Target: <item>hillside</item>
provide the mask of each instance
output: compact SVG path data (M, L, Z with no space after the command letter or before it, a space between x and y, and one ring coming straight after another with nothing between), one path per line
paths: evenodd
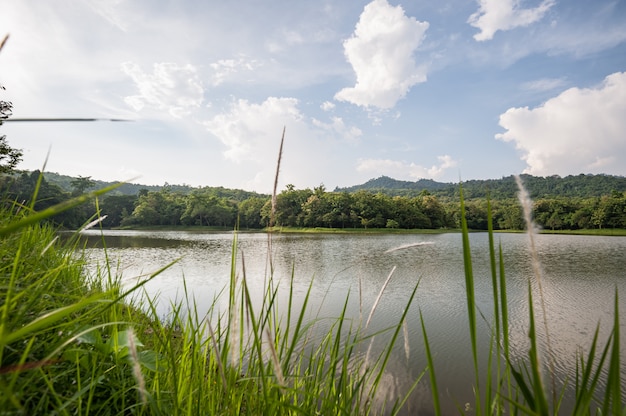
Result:
M529 175L521 175L532 199L560 197L597 197L610 194L615 191L621 193L626 191L626 177L619 176L582 174L563 177L557 176L541 177ZM398 180L385 176L368 180L362 184L349 187L335 188L333 192L354 192L362 190L394 196L416 196L425 191L433 195L441 197L454 197L458 195L459 184L438 182L430 179L421 179L415 182ZM488 191L493 199L506 199L516 197L517 189L513 175L499 179L477 180L463 181L464 196L469 199L486 197ZM173 192L188 194L197 188L187 185L173 185L167 184L160 186L126 183L115 190L113 194L122 195L137 195L141 190L158 191L166 187ZM216 187L212 188L217 195L237 200L260 195L253 192ZM47 181L57 185L66 192L72 191L71 181L75 178L69 176L45 172L44 176ZM96 190L105 187L113 183L94 179Z
M563 177L558 176L540 177L528 175L521 175L525 185L533 199L557 197L596 197L610 194L614 191L622 193L626 191L626 178L621 176L580 174ZM363 184L344 188L336 188L334 192L354 192L360 190L366 190L396 196L415 196L425 191L437 196L453 197L458 194L459 183L444 183L423 179L414 182L397 180L384 176L375 179L371 179ZM493 199L504 199L516 197L517 187L513 175L499 179L479 180L471 180L463 182L464 193L466 198L474 198L485 197L488 191Z
M124 195L137 196L142 191L157 192L166 188L172 192L187 195L200 188L187 185L177 185L165 184L161 186L153 185L146 185L131 183L124 183L109 194L111 195ZM219 187L203 187L204 190L212 190L214 194L219 197L224 197L233 200L241 201L251 197L264 196L255 192ZM69 176L56 173L44 172L44 178L50 183L58 186L64 191L71 192L73 188L71 182L76 178ZM100 180L92 179L95 184L92 189L101 189L111 185L116 182L108 182Z

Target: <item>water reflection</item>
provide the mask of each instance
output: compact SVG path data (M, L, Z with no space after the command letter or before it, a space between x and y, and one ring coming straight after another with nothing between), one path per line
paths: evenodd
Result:
M435 359L435 366L446 413L457 413L457 407L473 401L473 371L468 329L461 242L459 234L367 235L275 234L272 241L272 263L276 282L286 291L291 284L297 299L302 300L311 283L311 316L337 317L348 297L348 316L354 320L365 319L390 271L396 268L370 326L372 333L395 324L400 318L413 288L419 284L416 296L407 317L410 351L408 360L401 339L390 364L393 381L383 383L394 391L406 389L426 367L419 316L420 311L424 317ZM552 347L559 379L573 381L576 353L587 348L599 322L602 344L608 337L613 316L613 299L615 288L626 294L626 238L615 237L539 235L536 241L543 267L544 291ZM158 295L160 313L166 317L171 302L182 298L183 277L196 300L200 315L208 310L217 294L229 283L234 234L228 233L109 231L104 233L108 254L125 280L155 271L175 260L180 261L146 286L150 296ZM526 236L522 234L498 234L495 241L502 245L507 277L512 354L525 357L528 348L528 279L532 274ZM476 284L476 301L484 319L479 317L481 363L485 367L489 348L493 312L491 278L488 261L487 234L470 234ZM236 274L243 275L240 256L245 255L245 274L252 293L261 293L269 271L267 235L242 233L238 235ZM425 378L411 398L410 406L412 410L429 408L430 402L427 380ZM97 230L85 233L89 253L95 260L103 261L102 238ZM626 328L622 328L622 347L626 349ZM378 337L376 343L385 343L385 337ZM622 301L621 316L626 316ZM537 302L535 312L541 311Z

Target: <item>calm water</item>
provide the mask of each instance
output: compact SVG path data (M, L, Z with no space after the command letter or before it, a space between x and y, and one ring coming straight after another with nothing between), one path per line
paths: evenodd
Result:
M423 313L433 353L441 397L446 413L458 413L455 406L472 402L473 368L469 341L461 240L461 234L362 235L274 234L272 242L272 262L275 280L284 288L288 287L293 272L293 289L300 300L312 282L312 310L322 316L337 317L349 293L349 315L358 318L360 288L365 319L388 275L395 269L370 325L370 330L375 331L398 322L413 288L419 286L408 316L410 353L407 359L403 338L399 340L396 353L391 361L389 379L384 384L390 394L402 391L418 377L425 367L419 313ZM606 341L612 323L615 288L626 297L626 237L539 235L536 240L544 275L544 291L552 349L556 358L556 371L560 381L573 377L576 353L587 349L596 327L600 323L600 340ZM220 291L229 284L233 233L118 231L104 231L108 256L125 281L130 282L155 271L175 260L181 259L147 285L148 294L158 297L159 313L166 317L172 301L183 299L183 277L201 313L206 312ZM528 238L523 234L496 234L496 243L502 243L507 277L512 354L524 356L527 352L528 312L528 280L532 273L527 246ZM481 361L485 364L489 346L489 324L493 315L491 276L488 267L487 233L470 234L476 284L477 302L485 320L479 314L480 348L484 354ZM261 293L269 265L267 235L260 233L239 233L238 238L238 274L242 275L241 256L245 258L245 274L252 293ZM410 413L428 414L430 392L426 375L410 399ZM104 258L99 231L88 231L89 245L98 247L88 250L91 256L101 262ZM626 363L626 319L622 318L622 363ZM621 317L626 317L626 301L620 304ZM218 300L218 304L225 305L225 300Z

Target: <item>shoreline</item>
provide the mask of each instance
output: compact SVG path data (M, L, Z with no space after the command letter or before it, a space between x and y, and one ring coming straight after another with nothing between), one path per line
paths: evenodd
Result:
M256 233L282 233L305 234L433 234L460 233L461 229L453 228L429 229L405 229L371 228L367 229L361 228L334 228L314 227L310 228L304 227L271 227L273 228L253 229L238 229L237 232ZM195 226L153 226L149 227L136 227L102 228L106 230L126 230L149 231L186 231L209 232L232 232L233 228L223 227ZM568 230L550 230L542 229L537 232L540 234L582 235L605 236L626 236L626 229L590 229ZM494 230L494 233L525 233L527 230ZM469 229L470 233L488 232L488 230Z

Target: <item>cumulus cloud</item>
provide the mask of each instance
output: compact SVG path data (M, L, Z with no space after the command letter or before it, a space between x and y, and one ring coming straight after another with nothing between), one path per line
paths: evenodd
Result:
M284 126L302 123L302 116L298 108L298 100L294 98L285 98L269 97L264 102L257 104L241 99L233 103L228 111L213 118L204 123L205 127L227 147L223 155L228 159L238 163L246 161L266 162L275 158L278 129Z
M193 65L179 65L175 63L154 63L152 74L144 72L137 64L130 62L125 62L121 66L123 72L132 78L139 91L139 94L125 97L124 101L135 110L140 111L147 106L166 111L172 116L178 118L183 117L202 104L204 91L196 69Z
M360 159L357 167L357 171L362 172L366 172L374 174L387 175L397 178L408 178L417 180L423 178L436 179L442 176L446 170L457 165L457 162L448 155L438 156L439 163L429 167L424 167L411 162L400 161L385 159Z
M357 141L362 135L362 131L358 127L354 126L347 126L341 117L331 117L331 123L325 123L319 120L315 119L312 120L313 125L322 129L328 132L332 132L332 136L338 136L348 141L353 142Z
M467 21L471 26L478 28L480 32L473 36L476 41L492 40L497 31L504 31L527 26L540 20L555 3L555 0L543 0L537 7L524 9L519 7L519 0L479 0L480 7L478 11L472 14Z
M299 187L319 185L319 183L330 183L353 172L345 156L340 150L350 139L362 135L360 130L345 123L339 118L333 118L326 124L304 116L299 108L300 103L298 99L287 97L269 97L261 102L252 102L242 99L232 101L221 113L204 122L203 126L225 146L222 152L224 164L238 177L248 178L244 189L264 190L269 191L274 179L279 144L283 127L286 127L285 140L279 182L294 184Z
M626 159L626 83L626 72L610 74L598 88L571 88L535 108L511 108L500 115L499 124L508 131L496 135L496 139L515 143L527 165L525 173L542 176L556 174L563 175L585 173L626 174L624 163Z
M416 65L413 55L421 43L429 24L406 16L401 6L392 7L386 0L374 0L364 8L352 37L344 41L344 54L356 73L356 86L342 89L335 95L335 99L366 107L372 106L384 109L392 108L402 98L406 95L410 88L418 83L426 81L426 69Z

